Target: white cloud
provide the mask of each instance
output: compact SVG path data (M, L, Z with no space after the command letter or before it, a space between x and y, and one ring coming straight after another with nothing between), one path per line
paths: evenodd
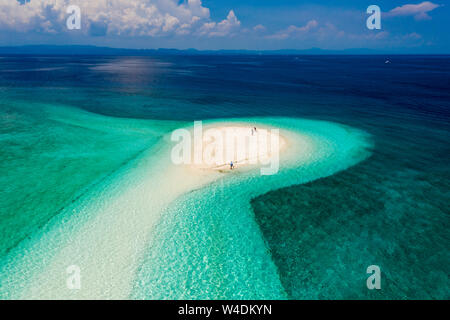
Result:
M81 32L99 35L105 34L114 35L143 36L161 36L175 34L181 35L190 34L201 34L200 30L211 28L206 34L210 36L225 36L234 31L241 24L232 10L226 19L218 23L211 20L209 8L204 7L201 0L188 0L181 3L177 0L141 0L137 1L119 0L35 0L22 4L15 0L0 0L0 30L9 30L19 32L25 32L34 31L48 33L66 32L65 23L68 16L65 9L70 5L77 5L81 8L82 28Z
M237 18L233 10L231 10L228 15L226 19L218 23L214 22L205 23L200 29L199 32L202 35L206 35L210 37L222 37L228 35L233 35L234 31L240 27L241 22Z
M325 40L331 37L332 38L336 39L344 37L347 34L342 30L341 30L333 24L329 22L327 22L317 30L317 38L320 40Z
M408 4L394 8L384 15L389 17L402 16L413 16L417 20L427 20L432 18L427 13L441 6L428 1L426 1L419 4Z
M266 27L261 24L259 24L253 27L254 32L255 31L258 32L262 32L266 31Z
M402 38L407 39L417 40L422 39L422 36L419 34L415 32L414 32L407 34Z
M319 23L315 20L310 20L306 25L302 27L298 27L294 25L289 26L287 29L278 32L272 35L268 36L268 38L272 39L276 39L283 40L288 38L297 37L301 36L306 34L317 27Z

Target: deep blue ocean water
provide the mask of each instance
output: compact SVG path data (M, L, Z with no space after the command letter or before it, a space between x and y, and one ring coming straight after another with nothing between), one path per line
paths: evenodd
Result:
M372 157L360 164L336 175L307 184L271 192L252 201L256 217L279 272L283 285L290 298L449 298L450 250L450 181L450 56L445 56L202 56L137 57L113 56L10 56L0 57L0 137L2 186L7 186L0 197L0 228L8 236L1 246L1 255L57 214L59 208L76 197L77 193L119 166L146 146L145 135L135 134L121 141L101 132L89 142L77 138L76 128L58 127L43 114L41 106L70 107L119 118L183 120L255 116L289 116L333 121L364 130L373 136L375 146ZM77 177L76 181L64 181L56 172L46 173L49 189L42 189L42 195L27 203L27 193L35 193L28 183L19 184L17 177L30 176L26 168L34 159L39 164L43 138L47 149L56 150L67 148L75 152L83 145L85 156L60 163ZM382 272L382 291L370 291L365 287L366 267L372 264L380 265ZM41 204L44 214L39 219L26 216ZM12 219L19 221L12 232L3 222ZM91 171L77 174L77 168L91 164ZM32 143L24 143L19 137L39 137ZM22 193L19 201L12 201L18 190ZM112 157L98 157L98 149ZM71 137L61 141L61 132ZM118 148L124 151L122 155L115 153Z

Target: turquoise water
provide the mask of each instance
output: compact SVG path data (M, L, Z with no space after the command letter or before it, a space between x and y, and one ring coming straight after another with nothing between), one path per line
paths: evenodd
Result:
M250 199L278 187L304 182L342 170L369 157L371 145L368 136L357 130L326 122L279 118L252 118L251 120L239 119L222 120L221 123L241 123L247 121L260 127L266 124L282 129L282 134L292 142L298 139L306 139L304 144L290 146L285 158L281 160L282 169L277 175L262 177L257 169L235 175L223 174L214 182L196 186L190 184L180 194L169 196L177 188L171 184L187 177L175 171L169 160L171 145L166 143L169 135L163 135L160 140L114 174L104 180L61 212L44 227L12 250L2 266L1 279L3 284L0 293L3 298L116 298L159 299L267 298L280 299L287 297L279 280L278 273L250 209ZM86 286L78 292L72 292L65 287L63 269L75 263L81 268ZM160 121L161 128L169 128L170 123L165 126ZM98 117L85 115L86 120Z
M399 119L403 127L397 131L392 129L372 130L375 146L373 155L365 161L341 173L303 185L271 192L252 200L252 207L256 214L256 218L269 245L275 262L279 266L280 278L291 299L449 299L448 281L450 255L449 238L448 200L449 195L448 164L448 132L434 128L424 129L417 125L412 126ZM372 264L379 265L382 272L382 291L368 291L365 285L366 267ZM441 143L442 149L435 148Z
M2 222L1 227L2 240L0 244L0 255L4 254L28 236L43 226L69 203L74 201L92 187L152 145L157 137L154 125L135 121L97 117L61 105L57 106L19 101L8 101L7 107L3 108L0 120L2 134L1 138L2 154L0 183L4 186L0 200Z
M449 137L449 57L397 56L387 68L382 57L218 57L8 57L0 60L0 183L0 298L169 298L380 299L448 299L449 285ZM275 177L265 177L248 173L202 183L186 191L186 181L177 180L177 172L167 171L168 134L174 129L192 124L193 119L227 119L271 124L316 142L308 157L292 157ZM83 273L83 289L78 292L67 291L65 267L78 263ZM382 269L382 291L368 291L365 285L366 268L375 263Z
M272 119L252 119L250 123L262 124L267 123L275 127L300 133L310 139L311 150L303 146L293 152L293 163L285 164L277 175L261 177L258 172L250 174L232 175L177 199L163 214L162 218L156 229L156 236L150 240L150 250L146 255L138 273L133 298L172 299L284 299L288 297L280 281L277 269L257 224L250 206L251 199L270 190L293 184L307 182L349 167L369 156L371 145L369 137L357 130L325 122L278 118Z

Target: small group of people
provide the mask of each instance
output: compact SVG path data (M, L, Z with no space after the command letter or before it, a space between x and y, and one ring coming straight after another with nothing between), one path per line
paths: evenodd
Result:
M252 137L256 132L257 134L257 129L256 127L252 127L251 129ZM235 166L233 161L231 161L230 164L230 170L233 170Z

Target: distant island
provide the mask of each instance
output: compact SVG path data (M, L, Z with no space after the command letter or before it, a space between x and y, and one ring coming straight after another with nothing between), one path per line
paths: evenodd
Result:
M181 49L162 48L156 49L137 49L121 48L103 47L87 45L27 45L23 46L6 46L0 47L0 55L121 55L146 56L179 55L376 55L399 54L405 54L394 50L378 50L362 48L358 48L341 50L327 50L318 48L314 48L302 50L292 49L270 50L215 50ZM409 54L427 54L427 52L416 51Z

